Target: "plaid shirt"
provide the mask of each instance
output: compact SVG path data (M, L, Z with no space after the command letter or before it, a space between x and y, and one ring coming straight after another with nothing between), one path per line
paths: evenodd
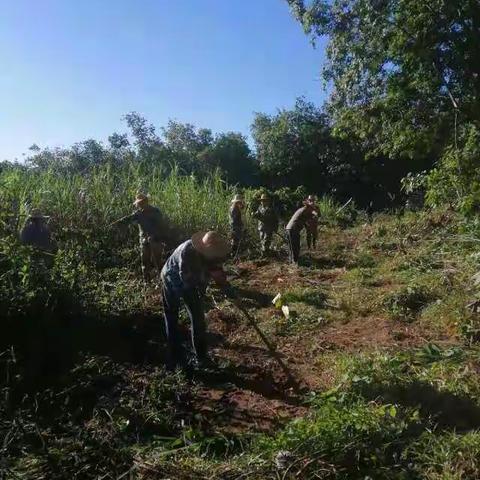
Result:
M194 248L191 240L187 240L176 248L176 249L167 260L161 272L162 279L166 287L179 294L187 290L196 288L203 292L206 290L210 277L207 264L202 256Z

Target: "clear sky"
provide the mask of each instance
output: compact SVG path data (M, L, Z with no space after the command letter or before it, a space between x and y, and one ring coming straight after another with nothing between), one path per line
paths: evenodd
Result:
M0 0L0 159L20 159L31 144L36 143L41 147L67 145L89 138L103 140L114 131L126 131L120 117L131 111L138 111L159 128L171 118L211 129L215 132L235 130L247 134L255 111L273 113L279 108L292 106L297 96L304 96L317 103L322 103L324 95L319 75L324 53L323 43L313 49L298 23L292 18L286 0Z

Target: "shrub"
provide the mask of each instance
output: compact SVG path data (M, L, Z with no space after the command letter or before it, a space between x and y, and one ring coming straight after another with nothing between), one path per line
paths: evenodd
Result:
M384 299L384 306L396 317L409 319L413 319L423 308L436 299L436 294L432 291L430 287L420 284L413 283L402 287L398 290L387 295Z
M447 148L438 165L428 174L426 199L428 205L435 207L445 204L449 204L463 213L469 215L479 211L480 207L480 167L478 161L480 154L480 130L474 124L469 124L461 129L458 141L458 149L454 144Z

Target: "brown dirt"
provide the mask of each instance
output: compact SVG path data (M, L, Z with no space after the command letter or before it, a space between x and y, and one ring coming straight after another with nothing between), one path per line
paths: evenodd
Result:
M419 346L433 340L439 343L452 343L450 338L432 338L415 323L405 324L378 316L354 317L343 323L337 322L288 336L278 336L269 332L269 339L277 345L277 350L299 384L297 390L292 389L280 367L272 358L267 349L239 312L222 305L222 309L216 308L208 313L208 322L211 339L211 352L221 366L218 373L207 375L200 379L198 393L193 402L196 411L204 417L206 423L218 430L241 432L270 430L292 418L305 415L308 409L302 404L302 394L309 390L329 388L334 380L334 375L323 357L332 351L359 352L379 349L394 350ZM319 252L312 257L312 262L317 268L309 269L293 267L278 261L248 261L234 266L231 271L233 282L238 289L245 304L255 316L259 324L265 331L269 331L269 321L280 313L270 303L276 293L296 287L313 288L318 285L327 290L341 280L347 269L341 261L333 262ZM358 239L350 238L345 240L349 248L354 248ZM391 286L378 284L379 292Z

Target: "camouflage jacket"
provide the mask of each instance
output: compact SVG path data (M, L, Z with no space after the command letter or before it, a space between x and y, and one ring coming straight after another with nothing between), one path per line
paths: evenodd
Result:
M316 232L318 228L319 222L319 212L318 208L315 208L314 211L310 217L306 222L306 229L307 231Z
M165 238L166 234L166 223L164 217L159 209L153 206L149 205L141 210L137 210L130 215L121 220L125 223L137 223L139 227L139 234L141 242L147 242L151 240L155 241L159 241Z
M233 229L242 229L243 227L243 221L241 208L237 205L233 205L230 209L229 213L230 225Z
M256 211L253 215L258 221L258 228L260 231L271 232L277 231L278 227L278 217L274 209L270 206L265 206L267 207L261 205Z

